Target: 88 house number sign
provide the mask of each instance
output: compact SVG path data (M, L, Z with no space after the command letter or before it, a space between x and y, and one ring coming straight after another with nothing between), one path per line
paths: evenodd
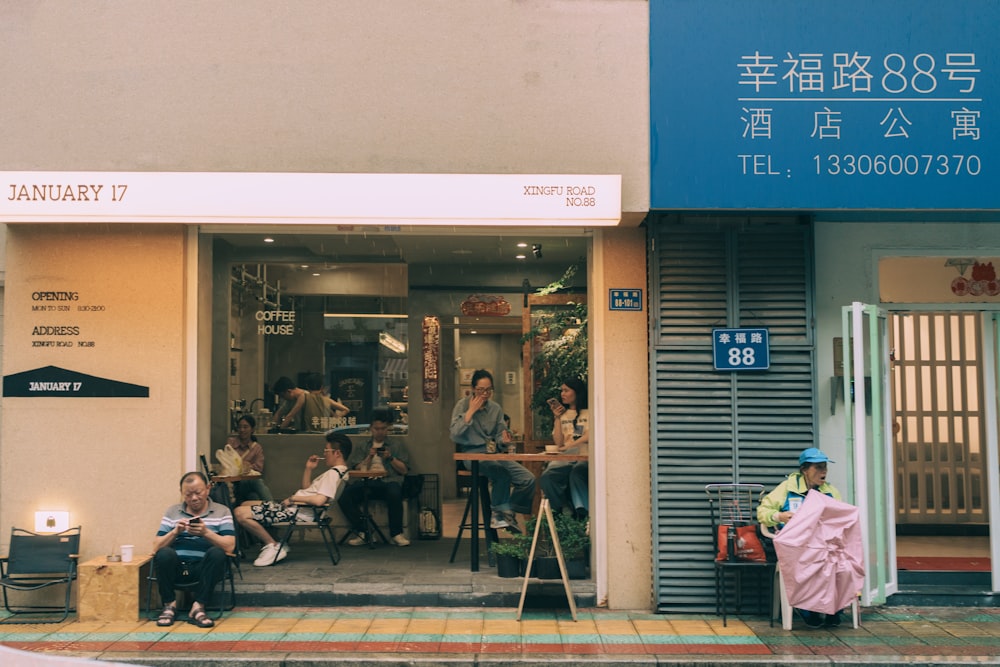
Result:
M764 370L769 369L769 347L768 330L764 328L735 328L731 329L712 329L714 369L722 371Z

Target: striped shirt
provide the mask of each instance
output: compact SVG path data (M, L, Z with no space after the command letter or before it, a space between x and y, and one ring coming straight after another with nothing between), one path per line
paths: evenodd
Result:
M200 516L206 527L213 532L221 536L231 536L235 535L232 515L226 506L209 500L206 509ZM212 545L206 538L192 535L186 532L182 532L175 539L173 547L181 560L191 561L202 559L207 551ZM178 522L182 520L188 520L194 516L186 511L184 502L168 508L161 521L157 537L163 536L172 531Z

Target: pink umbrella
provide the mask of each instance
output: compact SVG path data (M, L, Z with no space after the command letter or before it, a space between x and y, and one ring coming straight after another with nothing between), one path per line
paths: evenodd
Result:
M778 532L774 542L789 603L794 607L832 615L848 606L864 584L863 548L858 508L810 489L802 505L791 520Z

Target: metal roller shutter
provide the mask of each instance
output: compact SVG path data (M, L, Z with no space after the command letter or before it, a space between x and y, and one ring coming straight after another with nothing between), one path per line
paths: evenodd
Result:
M659 612L714 613L714 572L705 483L732 481L757 482L773 488L789 471L799 451L814 444L816 431L812 309L812 240L810 223L797 218L650 217L651 291L654 305L651 358L652 375L653 511L655 586ZM765 327L769 328L771 369L762 372L728 373L713 371L711 329L718 327Z

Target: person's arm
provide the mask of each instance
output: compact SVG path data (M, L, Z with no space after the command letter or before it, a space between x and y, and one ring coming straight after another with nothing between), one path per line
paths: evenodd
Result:
M292 406L279 424L282 427L287 426L304 407L306 399L306 391L302 390L297 395L293 406Z
M154 539L153 548L154 553L163 547L172 545L178 535L187 529L187 521L183 519L174 524L173 528L167 531L163 531L163 528L169 521L166 516L161 521L161 530Z
M210 528L203 522L188 523L187 532L193 535L202 537L212 545L218 547L229 554L235 551L235 534L225 535L221 535Z
M324 397L326 404L331 411L335 413L333 416L339 417L347 414L351 411L347 406L330 397Z
M282 504L289 506L296 503L317 506L321 506L330 502L335 497L339 484L343 482L341 471L335 468L331 468L317 479L317 492L309 495L294 495L285 500ZM304 475L303 481L305 481L308 470ZM310 485L305 485L306 488Z
M463 435L471 427L471 415L468 422L466 416L468 407L465 398L457 402L453 411L450 426L450 434L453 440Z
M757 516L759 523L766 526L773 527L786 522L793 516L793 512L781 510L787 497L787 484L784 482L777 487L764 497L758 506L757 511Z
M562 403L552 404L550 403L549 405L554 417L552 436L554 444L558 446L562 449L564 444L564 435L562 431L562 426L561 417L566 411L565 407Z
M244 462L252 469L262 474L264 465L264 454L261 445L257 442L253 442L243 458Z
M381 454L384 466L388 469L390 468L400 475L405 475L409 472L408 461L408 454L403 446L387 442L385 452Z
M312 483L312 473L318 465L320 458L318 455L311 455L307 460L304 468L301 483L301 489L307 489ZM289 498L289 500L298 498L294 495Z

